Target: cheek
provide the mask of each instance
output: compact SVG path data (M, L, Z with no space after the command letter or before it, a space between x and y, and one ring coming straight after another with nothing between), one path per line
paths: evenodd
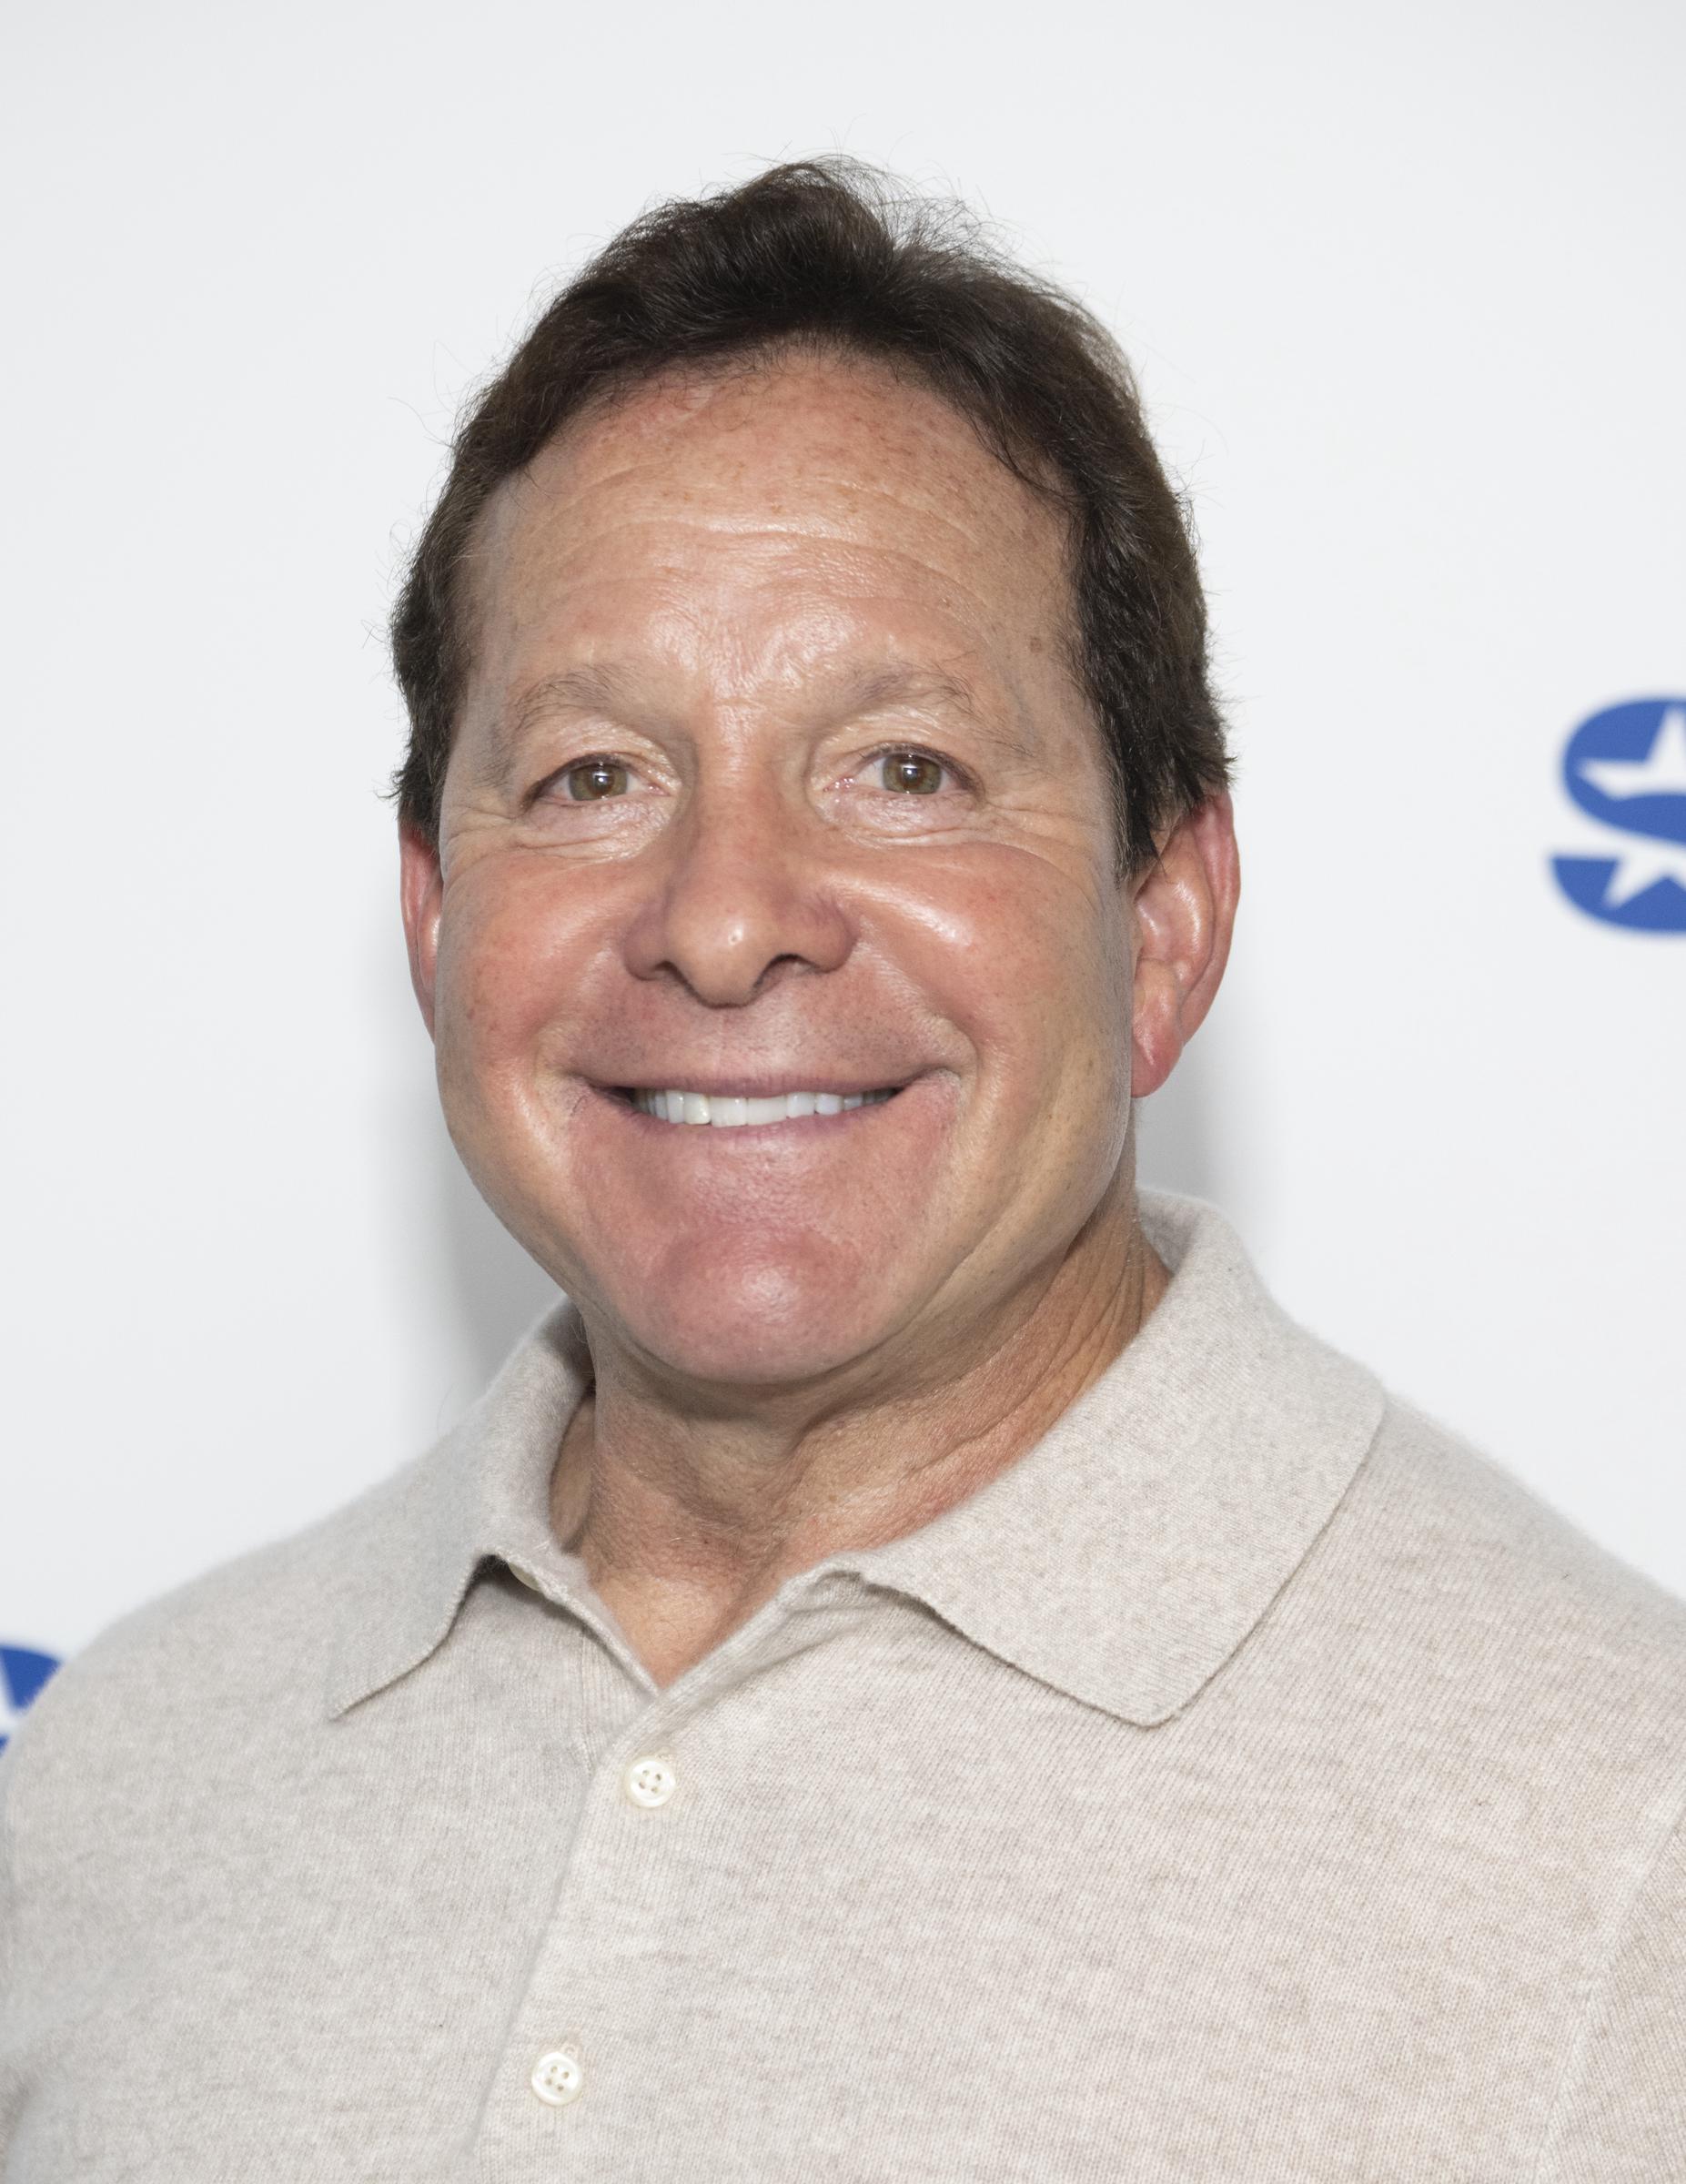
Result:
M948 896L942 944L931 949L932 976L940 985L944 1012L965 1031L980 1060L981 1089L1022 1127L1118 1104L1127 1090L1131 1025L1128 945L1110 896L1083 885L1077 876L1026 857L1025 869Z
M542 873L502 858L469 871L445 897L439 938L437 1008L441 1072L499 1074L519 1066L567 1006L568 997L578 987L578 967L583 945L581 908L553 886L541 885Z

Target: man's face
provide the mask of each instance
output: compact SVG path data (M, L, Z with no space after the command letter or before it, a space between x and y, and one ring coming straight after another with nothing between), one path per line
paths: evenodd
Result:
M792 359L768 370L645 388L576 425L493 500L478 539L474 667L443 792L439 861L407 838L407 908L451 1135L488 1201L593 1321L652 1369L710 1380L787 1385L843 1366L941 1371L944 1355L978 1342L1048 1275L1118 1179L1129 1126L1132 895L1116 880L1105 755L1066 661L1072 602L1058 522L940 399L868 364ZM736 1125L728 1099L887 1093L859 1105Z

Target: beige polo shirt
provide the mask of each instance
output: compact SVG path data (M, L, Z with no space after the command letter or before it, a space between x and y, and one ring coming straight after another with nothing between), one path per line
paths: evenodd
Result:
M546 1522L547 1479L582 1376L577 1323L564 1306L526 1340L469 1420L428 1455L316 1529L225 1568L116 1626L50 1684L0 1764L5 1834L0 2004L0 2173L8 2184L718 2184L722 2179L1166 2184L1655 2184L1686 2177L1686 1609L1595 1549L1525 1491L1280 1314L1211 1208L1149 1195L1144 1218L1175 1279L1137 1340L1018 1464L920 1532L801 1573L711 1655L658 1691Z

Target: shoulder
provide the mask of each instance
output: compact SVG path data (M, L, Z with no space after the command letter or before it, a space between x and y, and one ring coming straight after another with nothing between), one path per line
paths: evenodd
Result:
M137 1782L156 1786L221 1744L295 1731L325 1711L324 1693L345 1643L368 1606L367 1586L426 1461L419 1459L344 1506L295 1534L235 1557L119 1618L58 1669L27 1712L4 1754L6 1811L15 1839L31 1815L49 1823L55 1815L85 1841L106 1820L116 1820Z
M1378 1691L1391 1682L1390 1704L1484 1757L1528 1774L1544 1793L1622 1811L1634 1835L1660 1845L1686 1799L1686 1603L1600 1545L1502 1466L1414 1405L1389 1396L1374 1441L1306 1572L1323 1613L1340 1620L1353 1674Z
M1540 1647L1538 1666L1570 1651L1581 1668L1595 1673L1602 1665L1621 1675L1651 1667L1666 1675L1686 1669L1686 1603L1607 1550L1504 1467L1416 1406L1390 1396L1355 1497L1355 1520L1368 1527L1399 1583L1521 1645Z
M1540 2184L1642 2184L1686 2171L1686 1603L1604 1549L1508 1471L1415 1407L1390 1400L1375 1441L1326 1541L1347 1608L1346 1657L1356 1661L1359 1701L1385 1727L1368 1753L1398 1805L1400 1859L1422 1838L1456 1871L1460 1916L1495 1949L1509 1933L1554 1968L1529 1999L1524 1951L1512 1946L1513 2007L1552 2027L1550 2118L1536 2170Z

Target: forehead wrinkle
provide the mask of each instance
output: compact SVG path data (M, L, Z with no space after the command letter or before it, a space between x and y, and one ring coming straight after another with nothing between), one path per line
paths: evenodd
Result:
M816 511L803 505L814 492L837 498L844 511L872 518L886 508L893 529L912 510L945 530L960 531L965 559L976 549L967 526L998 529L1004 519L1028 546L1053 544L1051 575L1063 575L1069 548L1068 520L1060 506L1018 474L942 395L857 358L833 369L752 369L676 403L659 383L624 393L548 444L527 469L530 482L548 470L586 501L603 492L683 507L703 524L733 531L755 527L754 513L703 514L697 503L736 496L750 482L763 521L776 509L773 531L813 522ZM892 484L862 476L855 439L865 427L893 475ZM838 415L833 398L839 384L858 396ZM821 517L816 529L852 528L844 521Z
M990 651L1002 614L972 581L969 569L937 570L912 545L888 539L865 548L855 538L803 535L763 528L738 533L732 543L756 553L751 566L670 539L661 558L621 564L616 547L647 526L638 519L621 524L607 552L589 536L568 541L557 561L531 576L518 563L508 575L520 597L520 620L542 615L562 627L580 615L588 632L598 620L590 594L637 586L639 638L659 652L671 652L673 636L719 647L739 684L788 671L786 661L807 672L828 665L825 653L847 649L838 632L863 629L872 637L888 607L894 628L891 645L909 644L916 656L907 666L933 677L933 652ZM949 700L978 709L976 691L956 675L948 679Z
M622 590L633 581L641 595L636 618L595 657L608 634L595 605L576 600L573 578L564 575L557 601L537 598L565 641L570 620L575 641L560 649L587 654L525 685L500 714L515 736L526 731L540 710L638 710L651 682L689 675L706 661L722 695L735 703L755 703L757 686L836 686L856 706L924 701L983 719L992 709L974 681L952 663L987 646L985 602L949 588L927 602L917 598L917 556L906 573L858 565L853 556L825 553L811 566L762 571L749 589L732 571L671 560L660 569L623 571L594 560L588 577ZM1016 695L1005 662L988 662L987 682ZM618 656L623 638L633 646L630 656Z
M660 618L713 626L718 667L730 665L731 703L755 703L751 685L764 678L799 688L820 677L843 684L839 710L922 704L960 714L1020 761L1035 756L1024 693L1006 671L999 694L984 702L964 678L915 658L855 672L817 657L793 624L793 588L807 608L845 615L886 589L906 608L926 594L941 617L970 625L963 651L998 625L973 581L986 506L1012 531L1041 531L1040 589L1050 584L1055 628L1069 618L1061 523L1019 481L991 460L977 479L941 474L932 490L916 471L893 486L833 470L828 449L746 496L743 478L690 480L682 456L676 464L616 444L589 449L555 443L546 455L560 469L560 495L535 503L530 473L520 515L507 500L500 539L503 583L540 602L559 585L567 599L579 580L639 578L662 596ZM631 693L627 672L601 665L540 677L499 719L500 752L518 743L544 713L626 710ZM652 533L662 542L658 569L618 568L624 556L597 536L607 507L620 547ZM777 602L773 629L729 593L745 570L731 555L769 556L755 585L762 607ZM946 548L936 558L901 533L913 511ZM729 588L726 602L713 598L718 580Z
M1002 511L984 505L983 495L920 490L911 479L893 488L807 465L782 483L759 483L751 495L738 478L685 484L670 470L654 470L632 506L626 502L628 471L581 481L576 504L565 513L554 506L537 519L546 528L591 522L600 494L613 503L613 526L620 532L678 525L747 546L761 539L776 551L810 539L870 551L912 552L900 537L910 511L958 543L955 569L937 571L953 578L976 560L978 531L996 530ZM1067 526L1049 511L1014 507L1011 526L1045 565L1047 588L1055 597L1069 580ZM804 490L836 502L831 510L803 498Z

